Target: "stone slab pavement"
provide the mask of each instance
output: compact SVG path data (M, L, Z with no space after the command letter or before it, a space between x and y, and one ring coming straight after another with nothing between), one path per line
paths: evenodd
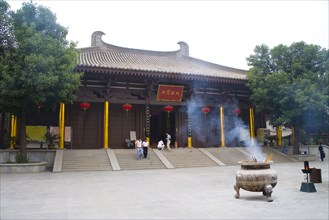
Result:
M250 192L240 189L241 199L234 198L235 172L240 168L238 165L213 167L170 169L110 171L72 172L55 173L49 172L25 174L1 174L0 187L0 219L328 219L328 200L329 196L328 173L328 161L326 157L325 162L310 162L310 168L315 167L321 169L322 177L322 183L314 184L318 192L312 193L300 192L301 183L305 180L302 172L303 162L281 163L275 163L270 166L278 172L278 184L273 190L273 202L267 202L265 197L259 192Z

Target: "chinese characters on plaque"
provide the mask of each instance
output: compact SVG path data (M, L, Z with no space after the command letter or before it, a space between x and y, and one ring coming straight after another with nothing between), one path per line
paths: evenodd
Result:
M157 101L168 101L181 102L183 93L184 86L168 85L160 85L158 86L157 97Z

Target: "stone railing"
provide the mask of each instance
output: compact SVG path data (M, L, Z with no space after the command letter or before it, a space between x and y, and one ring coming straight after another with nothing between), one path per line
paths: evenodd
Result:
M46 168L47 162L36 162L34 163L4 163L0 164L0 173L31 173L42 172L46 170Z

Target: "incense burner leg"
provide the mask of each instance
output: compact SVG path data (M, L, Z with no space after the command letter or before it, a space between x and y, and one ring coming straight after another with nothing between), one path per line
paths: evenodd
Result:
M236 191L235 198L237 198L237 200L240 196L239 192L240 188L241 187L237 184L235 185L234 186L234 190Z
M267 197L267 201L270 202L274 201L273 200L271 196L271 195L273 191L273 187L270 185L265 185L263 192L263 195Z

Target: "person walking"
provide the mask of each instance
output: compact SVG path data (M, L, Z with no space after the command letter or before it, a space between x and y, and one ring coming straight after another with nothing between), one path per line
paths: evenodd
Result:
M137 150L137 160L141 160L143 156L142 139L141 141L141 139L137 139L135 142L135 146Z
M171 150L170 146L171 140L171 136L167 131L166 135L166 139L167 143L166 142L167 148L169 151Z
M157 147L159 150L163 150L165 147L164 143L161 139L158 143Z
M149 143L145 140L142 142L143 152L144 158L147 158L148 152Z
M323 161L325 157L325 152L324 152L322 144L320 144L318 148L320 155L321 161Z

